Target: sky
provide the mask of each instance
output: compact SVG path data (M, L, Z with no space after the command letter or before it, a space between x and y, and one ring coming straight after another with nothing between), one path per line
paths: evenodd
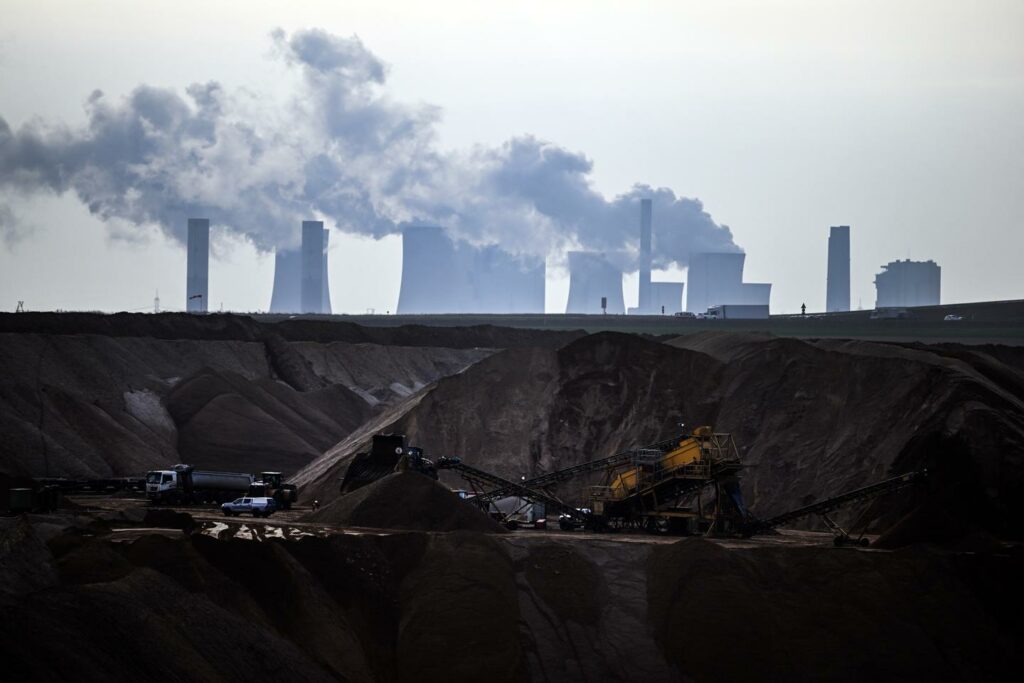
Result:
M495 221L495 207L508 207L507 191L475 201L494 169L509 169L509 141L529 142L529 152L559 151L558 158L579 167L572 190L614 203L639 185L672 190L674 197L699 200L713 226L728 226L733 242L747 253L746 281L773 283L772 312L824 308L828 227L851 225L852 306L873 307L873 278L883 264L896 259L934 260L941 265L943 303L1024 298L1024 26L1024 4L1018 0L973 2L861 1L581 2L217 2L5 0L0 35L0 116L12 130L44 130L55 150L79 149L63 138L95 122L97 105L117 114L140 85L190 100L189 85L217 82L230 99L232 121L251 116L264 136L306 160L311 148L333 145L324 128L311 128L328 76L316 71L298 39L325 35L360 58L372 83L364 107L399 122L427 120L410 144L370 151L351 165L372 181L371 195L397 220L413 218L412 199L467 215L465 230ZM110 210L84 204L81 178L75 188L41 184L0 170L0 310L13 310L20 300L31 310L152 310L157 291L164 310L184 309L185 251L171 229L109 197ZM397 235L333 219L351 208L341 203L321 216L332 230L329 275L335 312L395 311L402 246ZM274 267L266 234L214 229L210 276L211 310L256 311L268 307ZM384 195L374 160L410 160L425 177L423 195ZM534 229L517 232L517 248L545 251L561 245L544 216ZM548 313L563 310L568 284L557 253L549 255ZM636 274L624 278L627 306L636 303ZM309 215L291 215L286 205L277 219L296 226ZM685 279L685 272L674 266L653 279ZM232 157L240 176L253 173L245 159ZM242 194L232 210L255 209ZM352 92L368 93L360 80Z

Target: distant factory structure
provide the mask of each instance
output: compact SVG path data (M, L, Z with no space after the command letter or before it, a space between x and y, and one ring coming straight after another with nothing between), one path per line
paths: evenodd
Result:
M186 311L191 312L203 313L208 311L209 297L208 275L209 271L209 219L189 218L187 222L187 230L186 297Z
M321 221L304 221L302 225L302 247L298 249L278 249L275 254L275 269L270 308L270 313L321 313L330 314L332 310L330 295L328 271L328 250L329 230L324 229ZM303 297L303 286L308 279L309 287L316 287L315 281L319 281L320 301L307 301ZM303 265L312 265L308 278L304 274ZM320 266L316 267L315 253L319 247ZM317 245L317 228L322 236L322 243ZM306 260L308 248L309 260Z
M826 312L846 312L850 310L850 230L849 226L831 226L828 242L827 281L826 302Z
M410 226L403 230L403 257L399 298L397 312L402 314L485 313L544 313L546 268L543 259L515 256L494 245L480 247L452 240L443 228L436 226Z
M894 261L882 266L882 271L876 275L874 282L876 287L876 309L898 307L931 306L940 305L941 269L934 261L912 261L908 259Z
M666 314L672 315L682 310L684 284L680 282L652 282L652 199L641 199L640 232L638 306L627 311L631 314L650 315Z
M767 312L770 303L771 283L743 283L743 272L745 261L745 253L695 253L690 255L687 282L687 311L695 314L704 313L713 306L735 305L764 307Z
M568 255L570 276L569 291L566 309L566 314L599 314L603 312L610 314L621 314L625 313L622 283L622 270L613 265L604 254L582 251L570 251Z

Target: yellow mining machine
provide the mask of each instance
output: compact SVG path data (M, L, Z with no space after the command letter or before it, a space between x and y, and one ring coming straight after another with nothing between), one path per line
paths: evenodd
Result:
M690 434L654 447L637 449L607 464L604 484L585 488L584 497L590 512L587 527L597 530L608 528L645 528L649 530L678 533L742 533L750 517L742 498L736 474L742 467L734 441L729 434L715 433L711 427L699 427ZM714 495L705 498L705 490L713 487Z

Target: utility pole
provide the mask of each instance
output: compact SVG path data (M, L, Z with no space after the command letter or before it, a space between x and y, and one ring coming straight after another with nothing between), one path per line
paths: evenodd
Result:
M24 311L24 301L19 300L17 303L16 311L14 312L19 313L23 313Z
M160 313L160 301L158 289L157 288L154 300L154 314Z

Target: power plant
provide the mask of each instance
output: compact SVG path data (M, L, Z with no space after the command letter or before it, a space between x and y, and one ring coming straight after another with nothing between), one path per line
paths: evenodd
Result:
M704 313L713 306L735 305L764 307L766 312L770 302L771 284L765 283L743 283L743 273L745 253L691 253L688 271L687 304L686 310L695 314Z
M544 313L546 266L543 260L517 257L495 246L477 247L461 242L456 244L440 226L409 226L403 232L403 258L400 290L397 313L404 314L477 313Z
M850 226L831 226L828 244L828 259L826 305L826 312L845 312L850 310Z
M941 268L933 261L912 261L908 259L894 261L882 266L882 270L874 279L877 295L875 309L898 307L933 306L940 304Z
M186 311L201 313L207 312L209 295L208 288L209 256L209 219L189 218L187 224L187 264L186 287Z

